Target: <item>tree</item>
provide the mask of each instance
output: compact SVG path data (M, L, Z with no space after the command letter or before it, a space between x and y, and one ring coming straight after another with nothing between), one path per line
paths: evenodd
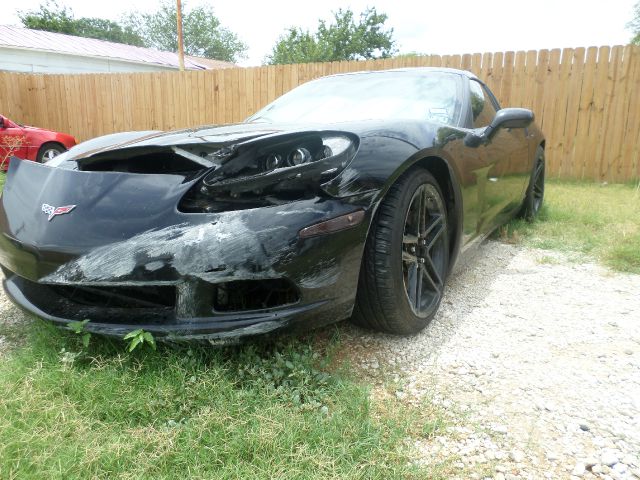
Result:
M388 58L396 51L392 28L385 29L384 24L388 18L386 14L377 12L374 6L361 13L357 22L354 18L354 13L350 9L333 12L334 18L332 23L328 24L323 20L319 20L317 31L314 34L296 27L290 27L278 40L271 53L266 59L267 63L279 64L384 58Z
M117 23L109 20L90 17L75 18L73 12L65 6L60 6L55 0L42 3L37 10L17 13L24 26L28 28L103 40L139 46L144 46L143 40L129 27L123 27Z
M60 6L54 1L48 1L39 5L39 9L26 12L19 10L18 15L23 25L27 28L67 34L73 35L75 31L75 22L72 11L64 6Z
M634 36L631 41L632 44L640 45L640 0L634 5L634 18L626 25L632 32Z
M202 5L183 13L184 54L234 62L244 57L247 47L234 33L222 26L210 6ZM178 46L177 41L176 2L169 0L164 0L157 11L151 13L133 12L122 18L122 23L129 27L141 37L148 46L162 50L177 51Z

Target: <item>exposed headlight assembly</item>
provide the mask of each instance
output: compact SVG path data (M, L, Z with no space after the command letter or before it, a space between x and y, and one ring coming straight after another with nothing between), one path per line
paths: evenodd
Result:
M261 193L266 190L289 189L298 189L311 182L317 185L326 182L341 172L356 154L357 139L345 133L314 133L283 136L238 148L237 155L227 160L219 167L204 177L201 187L202 193L226 192L230 194L239 194L245 192Z
M210 171L181 202L180 210L191 212L249 208L291 201L316 195L321 186L341 173L354 157L358 147L358 137L342 132L310 132L283 135L251 141L235 146L227 157L222 160L218 166Z

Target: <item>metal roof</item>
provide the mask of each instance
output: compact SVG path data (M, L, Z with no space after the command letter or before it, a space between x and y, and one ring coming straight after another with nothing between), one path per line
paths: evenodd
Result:
M115 59L127 62L162 65L171 68L179 68L178 56L175 52L161 51L95 39L5 25L0 25L0 48L5 47L27 49L71 55ZM233 63L216 60L204 59L185 55L185 69L202 70L235 67Z

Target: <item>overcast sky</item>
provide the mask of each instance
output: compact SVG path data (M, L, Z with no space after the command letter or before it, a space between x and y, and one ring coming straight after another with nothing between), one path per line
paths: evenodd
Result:
M412 1L396 0L226 0L187 0L187 7L202 4L210 4L224 26L235 32L249 47L248 58L242 65L260 65L286 27L291 26L314 29L319 18L331 19L331 10L350 7L358 13L370 5L389 15L387 25L394 28L397 45L401 53L416 52L435 54L468 53L476 52L625 44L630 40L631 34L625 27L632 15L635 0L609 0L605 2L590 0L547 0L527 1L505 0L451 0L447 1L417 0ZM151 12L157 4L158 0L57 0L62 4L71 7L76 16L92 16L118 20L123 13L133 8ZM41 0L21 0L7 3L2 7L0 23L20 25L16 11L37 8Z

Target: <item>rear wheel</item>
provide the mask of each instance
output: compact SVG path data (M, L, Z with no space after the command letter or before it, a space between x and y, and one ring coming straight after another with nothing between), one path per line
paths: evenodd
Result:
M55 143L44 143L40 148L38 152L36 160L40 163L44 163L52 159L65 151L65 148L59 144Z
M545 165L544 150L540 145L536 152L536 158L530 180L520 214L521 217L531 222L538 214L543 203L545 186Z
M448 247L449 243L445 200L437 182L431 174L424 170L410 170L393 185L380 206L371 228L365 247L353 320L359 325L395 334L410 334L418 332L427 326L435 315L441 301L448 264L449 254Z

